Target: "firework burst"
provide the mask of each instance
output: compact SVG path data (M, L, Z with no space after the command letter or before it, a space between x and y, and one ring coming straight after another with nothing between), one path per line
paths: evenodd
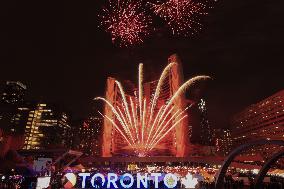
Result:
M167 76L171 69L176 63L170 63L163 71L158 81L158 84L152 97L149 101L144 95L143 86L143 64L139 64L138 87L137 96L130 96L126 95L120 82L115 80L115 82L120 92L121 98L121 103L117 103L114 105L106 99L102 97L96 97L95 100L100 100L105 101L106 105L110 106L114 116L113 118L106 115L101 114L106 120L110 121L115 128L138 156L147 156L151 151L154 148L183 120L188 116L186 112L188 108L182 109L175 107L174 102L185 90L193 85L197 81L209 79L209 76L197 76L185 82L172 96L169 100L159 107L157 105L162 86Z
M207 14L206 10L207 6L205 4L198 2L195 1L197 0L167 0L166 2L154 4L150 4L153 9L155 14L159 16L166 21L170 28L171 28L173 35L182 35L186 36L191 35L196 33L202 28L202 24L200 22L200 16L205 15Z
M102 14L98 16L101 18L101 25L106 31L110 33L113 43L117 43L121 46L130 46L138 43L142 43L144 39L149 33L151 21L150 16L147 15L141 5L141 1L137 1L127 0L126 1L114 0L115 1L109 0L109 6L102 9Z

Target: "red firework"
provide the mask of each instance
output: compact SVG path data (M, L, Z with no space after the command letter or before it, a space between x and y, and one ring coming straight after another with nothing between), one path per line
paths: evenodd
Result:
M207 6L203 3L197 2L194 0L168 0L168 1L161 3L155 4L151 4L153 9L154 9L154 13L164 19L170 27L174 35L182 35L187 36L191 34L193 34L197 32L201 29L202 25L200 22L200 17L201 15L205 15L207 14L206 10Z
M138 43L142 43L144 39L149 33L151 20L150 17L146 15L144 10L141 5L141 1L131 1L133 0L121 1L119 0L115 1L109 0L109 7L103 8L101 16L99 15L101 19L101 26L103 26L107 32L109 32L112 38L112 41L119 44L119 46L130 46Z

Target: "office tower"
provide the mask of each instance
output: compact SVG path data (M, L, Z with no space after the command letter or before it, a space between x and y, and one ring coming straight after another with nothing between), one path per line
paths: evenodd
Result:
M5 134L5 135L22 134L24 133L25 124L27 120L28 114L28 110L29 108L27 104L24 100L24 96L26 92L27 88L24 84L18 81L7 81L5 84L4 89L2 93L1 100L0 105L1 103L0 110L0 126Z
M24 100L25 93L27 88L24 84L18 81L7 81L2 94L2 98L1 99L3 103L12 104L18 104L23 102Z
M216 135L217 133L216 144L217 152L222 155L227 155L231 152L232 148L232 141L231 130L229 129L218 129Z
M233 144L235 148L236 147L242 144L259 139L265 139L270 140L274 139L283 140L284 138L284 127L283 129L284 121L284 89L278 92L267 98L249 106L239 113L233 116L232 121L231 119L232 131ZM258 152L264 152L265 150L274 149L270 147L264 146L260 148L255 148L250 151L251 154L254 154Z
M100 117L93 116L89 116L88 118L81 122L80 121L79 130L79 137L78 146L78 150L82 151L85 155L100 156L101 154L101 147L102 131L103 119Z
M21 82L7 81L4 86L4 90L2 91L0 103L0 122L1 138L1 142L0 153L3 154L10 149L16 150L22 148L24 137L25 126L27 121L30 105L26 103L24 97L27 89L25 85Z
M57 146L65 147L69 145L70 131L71 127L70 127L68 118L67 114L61 111L56 111L54 107L53 109L46 105L48 104L38 103L35 108L29 111L29 115L27 123L25 129L25 136L24 149L43 149L49 147L59 147Z
M199 104L198 102L198 107L200 115L200 143L203 145L207 145L209 146L214 145L213 138L214 135L213 130L209 122L208 117L206 103L204 99L200 99Z

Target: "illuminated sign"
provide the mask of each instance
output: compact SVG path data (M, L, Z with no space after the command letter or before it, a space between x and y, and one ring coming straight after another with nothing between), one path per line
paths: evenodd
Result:
M74 173L66 173L63 180L64 188L74 188L78 180L80 180L81 184L80 185L81 188L86 188L87 183L89 182L90 186L94 188L129 188L136 187L137 189L142 188L148 188L149 181L152 180L156 189L159 187L159 182L162 177L163 183L167 188L173 188L177 186L178 180L177 176L171 173L168 173L163 176L161 173L153 173L149 174L147 173L143 174L139 173L133 176L132 174L128 173L123 173L125 174L119 176L115 173L108 173L106 176L100 173L90 174L92 173L79 173L78 175L79 179L77 177Z
M128 188L138 188L136 189L145 188L150 188L150 180L152 184L151 187L152 188L158 189L162 183L165 188L177 188L179 180L184 188L195 188L198 182L196 177L195 179L189 172L185 177L178 178L175 174L169 173L165 174L159 173L143 173L145 174L139 173L133 175L129 173L125 173L121 175L117 175L116 173L107 173L106 175L99 173L78 173L77 175L73 173L67 173L64 175L63 182L64 188L78 188L76 187L85 188L103 188L112 189L123 188L127 189Z
M37 180L36 189L41 189L48 188L50 184L50 179L52 178L48 177L38 177Z
M188 173L185 178L181 178L181 182L184 186L186 189L194 189L198 183L198 179L197 178L193 178L193 177L192 175Z
M70 189L71 188L75 187L77 180L77 176L73 173L66 173L63 178L63 184L64 188Z

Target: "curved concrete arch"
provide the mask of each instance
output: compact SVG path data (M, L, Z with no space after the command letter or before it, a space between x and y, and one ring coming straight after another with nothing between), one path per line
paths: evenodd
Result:
M273 155L262 167L257 176L255 184L255 188L260 188L264 178L269 170L271 165L273 164L279 159L284 156L284 150L282 150L274 154Z
M284 141L282 140L270 140L260 139L262 140L258 140L245 144L244 144L238 147L231 152L224 161L217 175L216 180L215 187L216 189L220 189L223 188L224 178L225 175L229 166L236 156L238 155L245 150L248 149L253 146L258 146L268 144L272 144L282 146L284 146Z

